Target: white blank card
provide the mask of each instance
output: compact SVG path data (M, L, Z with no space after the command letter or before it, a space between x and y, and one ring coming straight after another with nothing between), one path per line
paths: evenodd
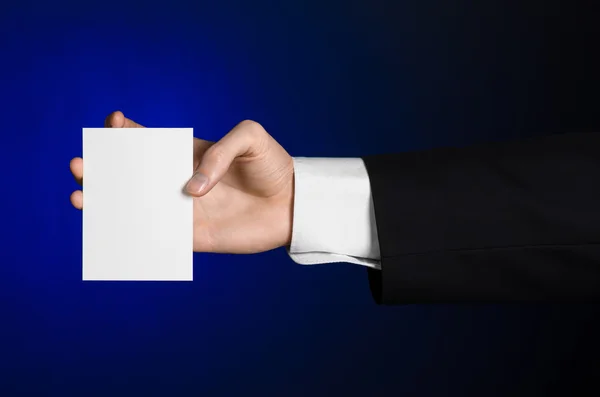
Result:
M83 280L191 281L193 277L193 199L184 193L184 188L193 171L193 130L172 128L83 128L84 187L83 192Z

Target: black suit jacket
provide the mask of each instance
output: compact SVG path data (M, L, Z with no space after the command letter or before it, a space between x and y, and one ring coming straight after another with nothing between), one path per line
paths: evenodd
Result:
M497 143L460 148L447 148L407 153L364 157L370 179L382 260L382 270L368 270L372 293L377 302L387 304L441 302L566 301L596 300L600 295L600 134L582 133L548 136L519 142Z

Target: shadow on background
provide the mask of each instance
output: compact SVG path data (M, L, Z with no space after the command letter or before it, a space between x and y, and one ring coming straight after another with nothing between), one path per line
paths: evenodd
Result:
M354 156L574 131L598 130L597 16L593 9L552 2L474 2L366 0L360 1L252 1L172 2L5 2L0 6L1 100L2 232L0 256L0 395L74 395L339 396L416 395L423 396L572 395L569 390L594 378L598 348L595 305L422 306L378 307L371 300L365 270L349 263L304 267L293 263L282 249L255 256L195 255L194 283L81 283L81 214L69 206L69 195L76 186L69 173L68 161L81 153L81 127L101 127L105 116L116 109L150 127L194 127L196 136L216 141L241 119L257 119L294 156Z

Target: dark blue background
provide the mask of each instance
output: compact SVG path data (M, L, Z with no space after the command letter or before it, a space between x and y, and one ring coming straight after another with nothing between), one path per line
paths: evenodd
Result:
M196 136L216 141L242 118L257 119L294 156L352 156L522 137L549 133L598 129L597 16L591 9L553 2L477 2L365 0L361 1L245 1L171 2L3 2L0 8L0 134L1 205L0 276L0 396L35 395L115 396L119 395L296 396L357 395L484 395L560 393L594 374L593 357L597 352L596 306L376 306L371 299L364 268L346 263L306 267L294 264L282 250L251 256L195 254L194 283L81 283L81 213L71 207L68 196L76 186L68 170L69 159L81 154L81 127L102 125L105 115L118 109L146 126L194 127Z

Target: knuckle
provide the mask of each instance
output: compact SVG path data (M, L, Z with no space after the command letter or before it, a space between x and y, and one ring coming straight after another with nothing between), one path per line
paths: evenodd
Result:
M216 144L209 148L206 154L206 156L210 158L213 162L217 164L221 164L225 160L226 156L226 154L222 146L223 145Z
M243 133L253 137L259 137L265 134L266 134L266 132L262 126L262 125L255 121L251 120L243 120L239 125L240 129Z
M266 151L270 141L271 141L270 136L267 132L262 125L255 121L251 120L245 120L240 123L240 131L246 144L249 148L249 151L255 153L261 153Z
M239 124L240 127L249 128L255 128L260 125L259 123L253 120L246 119L246 120L241 121Z

